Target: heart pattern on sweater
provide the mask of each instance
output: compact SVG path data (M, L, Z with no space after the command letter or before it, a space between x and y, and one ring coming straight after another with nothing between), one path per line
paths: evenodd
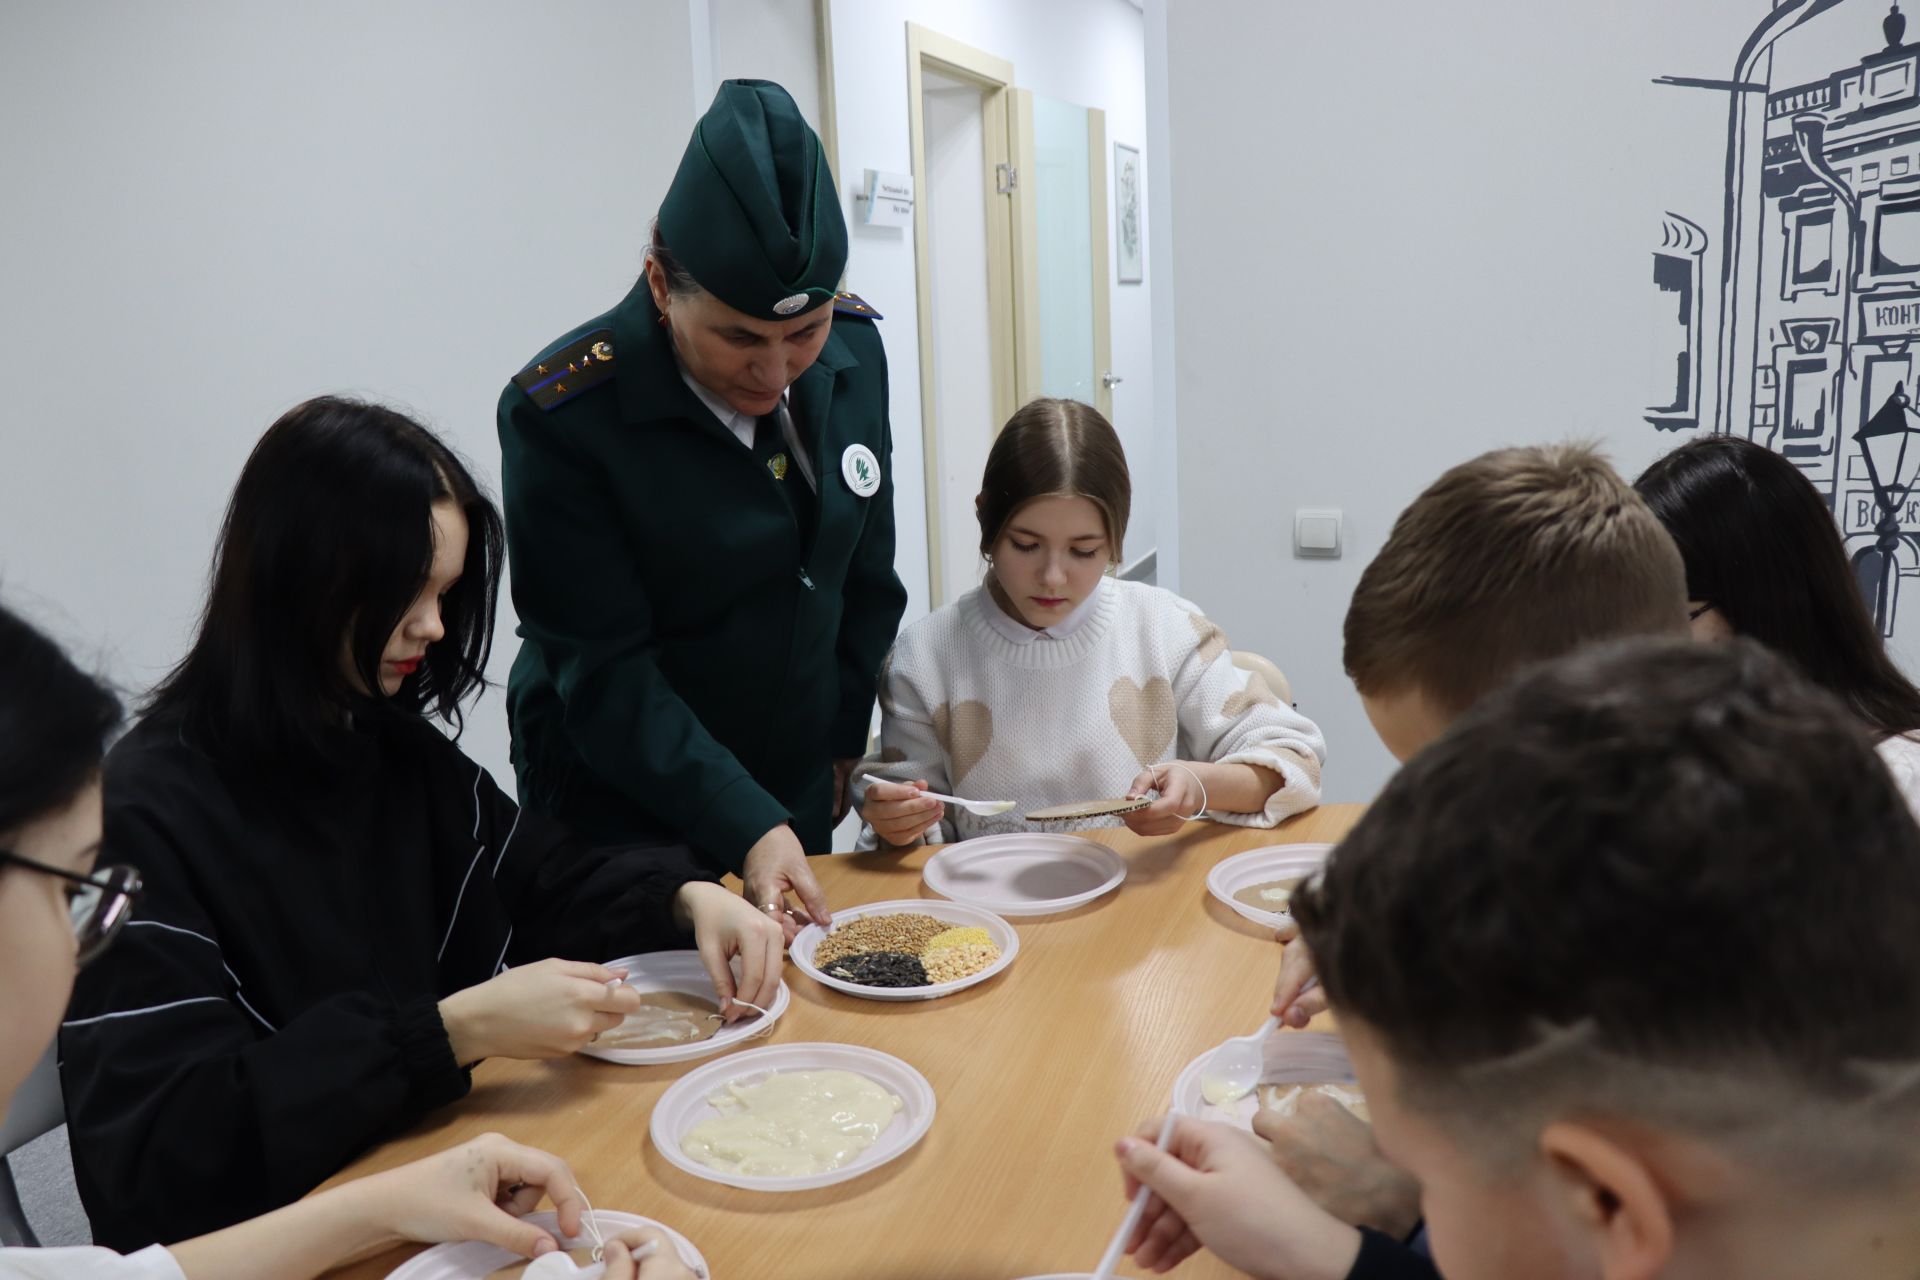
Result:
M1256 706L1280 706L1280 700L1258 673L1249 673L1248 683L1245 687L1230 694L1223 707L1222 714L1229 719L1234 719Z
M1229 647L1227 638L1221 628L1205 616L1198 613L1189 613L1188 618L1195 631L1198 640L1196 655L1203 664L1209 664Z
M1119 734L1144 769L1162 760L1173 744L1177 728L1175 700L1170 681L1164 676L1151 677L1143 688L1130 677L1122 676L1109 689L1110 716Z
M983 702L969 700L954 704L942 704L933 711L933 730L946 753L951 768L950 785L957 789L968 773L984 758L992 739L992 716L990 708Z

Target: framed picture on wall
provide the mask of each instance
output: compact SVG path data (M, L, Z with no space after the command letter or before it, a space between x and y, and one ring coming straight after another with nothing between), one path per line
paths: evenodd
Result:
M1116 142L1114 149L1116 246L1117 278L1120 283L1141 283L1143 279L1143 226L1141 214L1141 161L1139 148Z

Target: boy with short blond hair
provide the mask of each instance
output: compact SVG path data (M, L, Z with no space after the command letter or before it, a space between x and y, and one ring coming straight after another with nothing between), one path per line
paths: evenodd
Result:
M1444 732L1453 719L1530 666L1615 637L1688 633L1685 563L1657 516L1590 443L1560 444L1492 450L1447 470L1401 513L1381 550L1362 573L1345 618L1343 659L1377 734L1398 760L1405 761ZM1419 1223L1419 1205L1412 1182L1375 1153L1367 1127L1342 1109L1315 1098L1289 1118L1262 1112L1256 1126L1280 1162L1318 1202L1341 1219L1404 1237ZM1272 1010L1290 1026L1301 1027L1326 1007L1324 990L1309 985L1314 962L1307 944L1295 941L1285 952Z
M1448 470L1400 514L1385 545L1363 572L1345 617L1344 664L1389 750L1403 760L1445 728L1446 723L1528 666L1600 640L1643 634L1685 634L1686 582L1683 561L1660 521L1591 445L1570 443L1494 450Z
M1687 635L1687 581L1681 556L1659 519L1595 448L1582 442L1492 450L1448 470L1400 513L1384 546L1361 574L1344 621L1344 662L1374 729L1402 763L1440 735L1460 713L1528 667L1599 641L1639 635ZM1312 971L1309 949L1296 944L1287 951L1272 1011L1297 1028L1326 1006L1318 990L1303 990Z

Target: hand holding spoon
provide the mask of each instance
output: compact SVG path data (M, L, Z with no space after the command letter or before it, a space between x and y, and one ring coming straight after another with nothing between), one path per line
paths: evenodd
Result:
M1016 806L1014 801L975 801L928 791L919 793L925 798L955 805L976 816L992 816L1007 812ZM861 775L868 784L892 784L892 780L881 778L869 773Z

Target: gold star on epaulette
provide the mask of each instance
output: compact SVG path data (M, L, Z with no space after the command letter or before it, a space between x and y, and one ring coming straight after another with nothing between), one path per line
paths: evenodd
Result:
M884 317L873 307L858 296L850 292L840 292L835 295L834 310L836 315L851 315L877 321Z
M612 378L615 372L610 330L598 330L545 357L517 374L513 380L539 408L548 409Z

